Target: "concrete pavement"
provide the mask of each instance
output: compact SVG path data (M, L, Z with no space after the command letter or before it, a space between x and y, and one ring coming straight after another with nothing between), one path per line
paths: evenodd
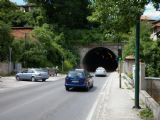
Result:
M91 120L141 120L139 116L139 110L137 109L133 109L134 103L134 95L132 91L133 89L125 83L126 79L126 78L122 76L122 88L119 88L119 74L116 72L112 72L114 73L111 73L108 80L109 80L107 84L104 89L104 92L101 93L99 97L98 103L92 116Z

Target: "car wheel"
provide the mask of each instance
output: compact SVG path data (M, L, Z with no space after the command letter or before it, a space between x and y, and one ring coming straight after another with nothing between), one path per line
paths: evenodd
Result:
M42 82L45 82L46 80L47 79L42 79Z
M16 76L16 80L19 81L20 79L20 77L18 76Z
M31 81L35 82L36 80L34 76L33 78L32 76Z
M66 91L69 91L69 87L65 87Z

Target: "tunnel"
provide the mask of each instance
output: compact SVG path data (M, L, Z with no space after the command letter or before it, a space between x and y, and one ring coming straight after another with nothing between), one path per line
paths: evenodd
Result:
M95 71L97 67L101 67L105 68L107 72L112 72L116 70L118 66L118 63L116 55L110 50L104 47L96 47L98 48L94 48L87 52L82 61L83 67L87 70L91 72L95 72Z

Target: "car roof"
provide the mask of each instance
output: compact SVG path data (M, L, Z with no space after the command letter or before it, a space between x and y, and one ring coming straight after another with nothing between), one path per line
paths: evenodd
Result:
M105 69L103 67L99 67L96 69Z

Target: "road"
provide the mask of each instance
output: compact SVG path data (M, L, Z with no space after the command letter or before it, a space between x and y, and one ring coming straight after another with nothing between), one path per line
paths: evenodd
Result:
M91 112L94 105L97 99L97 96L101 93L103 86L110 80L106 79L109 77L94 77L94 87L87 92L82 90L79 90L65 91L64 84L64 79L61 79L56 81L52 81L40 82L37 84L35 84L6 91L0 93L0 120L86 120L86 119Z

